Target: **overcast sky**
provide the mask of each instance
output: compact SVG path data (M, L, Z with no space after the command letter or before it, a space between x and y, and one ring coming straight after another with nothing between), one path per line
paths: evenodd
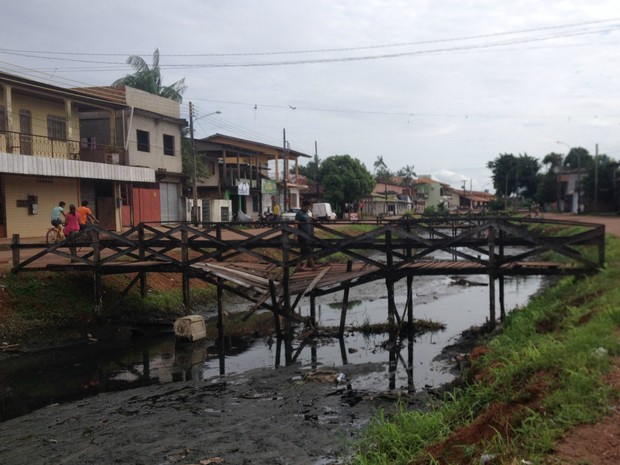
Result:
M224 0L160 1L22 0L3 5L1 19L0 70L63 86L108 85L133 70L124 62L129 55L141 55L150 65L154 49L159 48L164 85L185 78L186 88L181 115L188 119L188 101L196 106L196 138L218 133L282 146L284 129L291 148L314 156L316 142L319 158L346 153L361 160L371 172L379 154L393 172L412 164L418 175L429 175L460 188L464 181L475 189L492 188L487 162L504 153L526 154L541 159L550 152L566 153L571 145L584 147L593 155L598 142L600 152L620 159L620 2L616 0L399 0Z

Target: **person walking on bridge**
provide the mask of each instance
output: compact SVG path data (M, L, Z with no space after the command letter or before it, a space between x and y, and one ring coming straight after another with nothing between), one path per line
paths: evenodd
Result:
M313 219L310 215L309 210L311 205L309 201L303 201L302 204L301 210L296 213L295 220L297 223L297 229L301 232L305 233L309 236L313 236ZM314 269L316 265L312 258L308 258L312 253L312 248L310 244L311 240L299 235L297 235L300 248L301 257L306 258L306 263L304 266L303 260L297 268L298 272L306 269Z

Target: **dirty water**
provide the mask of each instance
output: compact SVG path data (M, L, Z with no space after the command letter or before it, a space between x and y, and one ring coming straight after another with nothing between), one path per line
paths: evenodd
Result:
M285 346L268 335L245 337L227 336L224 341L224 352L214 340L205 340L190 344L178 344L172 335L114 343L100 343L27 354L3 360L0 375L0 421L19 416L50 404L76 400L103 392L126 390L148 385L191 380L210 380L224 374L242 373L257 368L276 368L285 364ZM297 340L290 349L296 355L295 363L309 370L313 368L371 363L383 364L385 369L356 378L356 385L366 390L379 392L391 389L406 389L410 392L440 386L453 380L455 364L451 360L439 357L445 347L456 342L463 331L471 327L484 324L488 318L489 308L487 279L483 276L467 278L472 285L455 285L452 277L427 277L414 279L414 318L444 323L445 330L416 336L411 343L406 339L391 351L383 347L389 336L385 334L362 335L358 332L347 332L343 340L321 339L301 348ZM347 326L385 322L387 318L387 299L385 286L381 281L351 289L347 317ZM511 309L525 304L540 287L541 278L506 278L505 291L506 308ZM316 299L316 316L320 326L339 326L342 293L337 293ZM406 285L404 280L395 284L397 310L402 314L406 304ZM303 315L310 315L309 302L302 300L298 311ZM227 312L244 311L245 305L230 305Z

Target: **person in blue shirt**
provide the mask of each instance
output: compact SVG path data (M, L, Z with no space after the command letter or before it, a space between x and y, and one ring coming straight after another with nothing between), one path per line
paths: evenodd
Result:
M51 223L54 227L58 228L62 224L64 223L65 216L64 211L65 201L60 201L58 205L53 208L51 215Z
M305 233L311 237L313 234L313 219L310 215L309 211L311 203L303 200L301 210L296 213L295 220L296 221L298 230ZM305 266L302 260L297 267L297 271L301 271L305 269L314 269L316 265L312 258L307 258L308 256L312 254L312 248L310 244L310 240L298 234L298 240L300 247L300 252L302 257L306 257Z

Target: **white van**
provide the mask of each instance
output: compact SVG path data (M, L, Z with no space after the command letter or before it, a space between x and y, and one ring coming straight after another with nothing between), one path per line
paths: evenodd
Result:
M336 214L332 210L330 203L314 203L312 207L312 216L320 221L333 221L337 219Z

